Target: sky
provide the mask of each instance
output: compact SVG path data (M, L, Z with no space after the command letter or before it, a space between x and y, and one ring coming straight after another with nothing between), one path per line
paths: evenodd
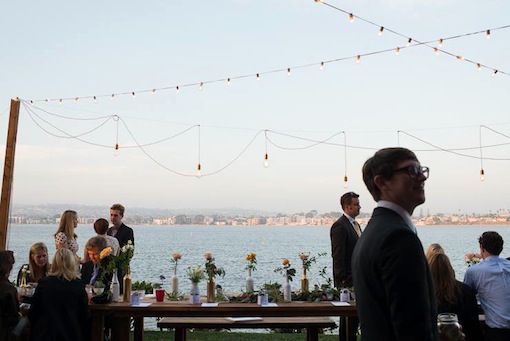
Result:
M330 0L320 4L312 0L132 1L111 1L6 2L0 13L0 34L2 45L0 56L0 142L6 141L11 98L22 98L18 130L12 204L57 203L108 206L117 201L128 207L183 209L241 208L277 212L340 211L339 198L346 190L359 193L363 212L370 212L375 204L362 181L361 168L365 160L384 147L401 146L414 150L422 164L431 168L426 185L427 201L414 212L428 213L485 213L509 211L510 121L508 101L510 90L510 28L497 29L509 25L510 2L506 1ZM6 144L0 145L2 166ZM480 181L480 168L485 170L485 181ZM267 152L270 167L262 165ZM197 177L197 164L201 165L201 177ZM408 37L414 40L406 49ZM442 50L435 56L434 46ZM484 33L490 28L490 40ZM355 15L351 24L348 13Z

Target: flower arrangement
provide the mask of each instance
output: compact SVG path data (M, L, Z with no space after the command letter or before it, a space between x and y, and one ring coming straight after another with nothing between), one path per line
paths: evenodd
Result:
M173 252L175 253L172 253L172 257L170 261L174 264L173 271L174 269L174 275L176 275L178 262L182 257L182 253L177 252Z
M256 254L255 252L251 252L247 254L245 258L248 263L246 267L247 270L255 271L256 269L257 260L256 258Z
M310 253L308 252L301 252L299 255L300 259L302 260L303 268L303 269L305 272L310 270L312 264L317 262L317 259L327 254L325 253L319 253L318 255L310 257Z
M214 257L213 256L212 252L206 252L204 255L205 261L206 259L205 266L205 272L207 273L208 279L209 281L213 281L216 276L218 275L224 277L225 273L224 269L216 266Z
M287 280L292 281L293 277L297 274L295 269L291 267L290 261L287 257L282 260L282 266L278 267L273 271L279 273L285 276Z
M194 283L198 283L202 280L205 279L205 273L204 269L200 266L198 266L194 268L190 267L187 268L187 275L191 282Z
M122 247L120 253L116 258L116 263L117 267L123 270L123 272L126 272L130 265L130 262L134 254L134 246L132 241L128 240L127 244Z
M479 263L480 262L482 257L480 254L476 254L472 252L469 252L465 254L465 260L468 265L468 267Z
M112 253L112 247L107 247L100 252L100 261L99 265L102 270L99 277L96 280L103 283L105 276L111 276L116 268L120 269L124 272L126 272L130 265L130 261L134 254L134 248L133 244L131 240L129 240L126 245L123 246L119 255L115 257Z

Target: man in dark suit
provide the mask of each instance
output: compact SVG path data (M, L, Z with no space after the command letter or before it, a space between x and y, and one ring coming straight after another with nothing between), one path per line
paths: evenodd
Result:
M361 327L363 341L375 340L379 341L392 340L434 341L438 339L435 297L433 284L422 246L411 219L411 215L416 207L425 202L424 183L430 173L428 167L422 167L414 153L406 148L387 148L378 151L363 165L363 179L368 189L377 203L371 218L354 250L352 264L357 309Z
M351 264L352 254L357 241L362 232L359 224L355 221L355 217L359 215L360 209L359 195L353 192L348 192L341 196L340 203L344 213L332 226L330 232L331 245L332 249L334 286L339 289L342 288L349 288L353 286ZM346 318L340 318L340 331L341 339L345 338L348 331L351 339L355 339L356 332L358 327L358 320L355 316L349 319L349 330L347 331L346 322Z
M113 204L110 209L110 220L113 226L107 230L107 235L116 237L119 242L120 249L127 244L130 239L134 247L135 243L133 229L125 225L122 221L124 215L125 209L123 205L119 204ZM123 278L125 274L123 273L122 269L118 269L118 274L120 293L123 294Z
M331 245L332 249L334 286L337 288L345 288L353 286L351 264L352 253L358 239L361 234L361 230L358 223L355 221L355 217L359 215L360 209L359 195L353 192L343 194L340 200L341 206L344 213L332 226L330 232Z

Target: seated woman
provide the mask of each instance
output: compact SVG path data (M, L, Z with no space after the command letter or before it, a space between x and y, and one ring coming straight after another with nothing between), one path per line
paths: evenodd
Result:
M101 236L96 236L89 239L86 244L85 248L87 252L85 259L86 260L81 269L81 278L84 284L94 286L97 280L103 282L105 288L109 288L110 283L112 279L113 272L105 273L107 266L108 258L101 259L101 253L107 246L107 242L105 238Z
M88 299L84 284L81 280L75 255L72 251L64 248L56 251L50 271L48 276L40 280L33 297L33 301L29 313L29 317L31 324L31 340L88 340L90 335L90 312L88 306Z
M34 244L30 247L29 256L29 264L23 264L18 273L16 285L20 287L24 273L26 277L25 280L26 283L36 283L42 278L46 277L49 271L48 252L46 245L42 241Z
M465 341L475 341L483 339L478 316L478 308L474 290L470 287L462 282L456 280L454 271L448 258L445 254L432 254L428 261L436 292L437 313L456 313L466 337Z
M0 250L0 326L0 340L12 340L11 332L18 323L20 319L19 303L17 291L13 284L9 280L8 278L15 262L14 256L12 251Z

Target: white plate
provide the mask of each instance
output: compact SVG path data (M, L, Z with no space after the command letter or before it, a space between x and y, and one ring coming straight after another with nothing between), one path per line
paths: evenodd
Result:
M148 298L155 298L155 294L145 294L145 296L143 297Z

